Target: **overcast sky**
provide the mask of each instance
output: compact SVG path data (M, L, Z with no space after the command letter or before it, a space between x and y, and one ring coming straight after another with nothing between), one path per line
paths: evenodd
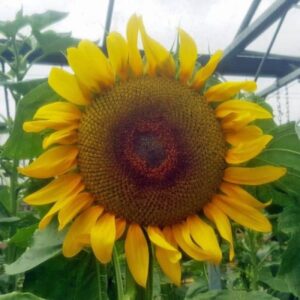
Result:
M199 53L209 53L219 49L225 49L233 39L240 24L247 10L251 4L252 0L155 0L115 0L115 5L111 30L116 30L124 34L128 17L134 13L142 14L148 31L152 36L160 41L170 49L175 39L176 30L179 26L188 31L196 40ZM102 40L108 3L109 0L5 0L0 0L0 21L13 19L16 12L22 7L25 14L40 13L50 9L68 12L68 17L51 28L61 32L72 32L74 37L96 40ZM294 7L288 14L281 29L271 52L285 55L300 56L300 36L298 28L300 28L300 9ZM290 120L300 120L300 86L298 82L293 82L286 88L282 89L275 95L270 95L267 100L274 108L275 115L279 114L279 110L283 111L282 121L286 121L288 112ZM246 49L264 52L267 48L276 26L276 23L250 45ZM27 79L47 76L50 67L44 66L35 66L28 75ZM267 9L275 0L263 0L257 10L254 19ZM258 80L259 90L265 88L274 82L274 78L262 78ZM228 79L240 80L245 78L228 77ZM3 92L0 87L0 98ZM286 109L287 102L290 108Z

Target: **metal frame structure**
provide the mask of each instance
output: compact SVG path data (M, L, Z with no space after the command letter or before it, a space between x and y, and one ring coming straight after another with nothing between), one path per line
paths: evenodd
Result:
M238 67L242 69L241 66L247 66L251 68L247 69L253 71L256 69L255 73L249 74L241 73L244 75L253 75L256 81L259 76L271 76L277 78L276 83L260 92L259 95L264 97L292 81L300 77L299 58L269 54L279 31L287 13L293 6L297 5L298 0L278 0L273 4L255 21L249 26L249 24L256 10L260 3L260 0L253 0L252 4L249 9L243 21L233 42L224 50L224 57L221 63L219 71L221 72L227 69L232 64L238 64ZM247 59L253 63L252 68L245 60L245 51L243 51L246 47L278 19L279 21L276 29L268 47L265 53L252 53L247 50L246 55ZM238 63L239 58L241 61ZM256 63L260 60L259 64Z
M276 77L278 82L258 94L262 96L266 96L282 86L300 77L300 57L295 57L270 54L271 49L282 24L287 13L294 5L295 7L300 0L277 0L263 13L254 21L250 24L251 21L261 0L253 0L242 22L232 43L225 49L223 58L218 68L218 72L223 75L250 76L256 79L259 77ZM273 37L265 53L261 52L245 51L246 47L273 24L276 22L279 21ZM106 51L106 38L107 34L110 30L114 7L115 0L109 0L107 12L106 21L103 39L103 50ZM57 54L48 56L38 63L56 65L66 65L66 58L61 54ZM197 59L201 64L205 64L209 60L210 55L202 55ZM41 53L33 54L29 57L33 59ZM9 59L9 53L7 55Z

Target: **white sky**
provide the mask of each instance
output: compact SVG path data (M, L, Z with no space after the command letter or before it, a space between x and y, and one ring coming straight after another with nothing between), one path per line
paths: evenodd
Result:
M116 30L124 34L128 18L134 13L142 14L148 33L170 48L174 42L176 35L176 29L180 26L189 32L196 40L199 53L209 53L219 49L225 49L233 39L250 5L252 0L141 0L115 0L115 5L111 30ZM23 7L24 14L40 13L50 9L69 13L68 17L50 28L62 32L72 32L73 36L79 38L87 38L93 40L102 40L108 3L109 0L0 0L0 21L12 20L19 9ZM271 53L296 56L300 56L300 37L298 28L300 28L300 9L293 8L288 14L280 31ZM286 121L288 111L290 120L300 120L300 84L295 81L288 86L288 90L282 89L275 95L270 95L267 99L274 109L275 115L279 116L278 108L283 111L282 122ZM246 49L264 52L268 46L276 25L273 25ZM28 75L27 79L47 76L51 66L34 66ZM254 19L267 9L275 0L263 0L257 10ZM259 91L274 82L275 78L260 78L258 81ZM3 114L3 91L0 87L0 113ZM246 77L240 78L226 76L228 80L242 80ZM13 103L10 109L14 112ZM289 109L285 109L288 102ZM288 101L286 95L288 93Z

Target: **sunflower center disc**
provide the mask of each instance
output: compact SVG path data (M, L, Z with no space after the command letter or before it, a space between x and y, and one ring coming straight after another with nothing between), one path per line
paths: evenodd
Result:
M174 133L167 122L161 118L160 113L155 111L154 107L147 107L148 115L144 114L138 116L137 114L133 115L123 124L118 127L116 134L120 142L116 143L115 151L117 158L127 171L129 176L132 176L136 182L138 182L140 186L144 185L160 185L164 184L174 176L179 165L180 159L180 150Z
M209 201L221 183L225 166L224 158L226 149L226 145L218 122L213 111L201 96L173 79L141 77L116 85L113 89L103 94L88 107L81 121L79 132L79 165L86 187L94 196L97 202L104 206L106 210L129 221L143 225L153 225L162 226L171 225L184 220L187 216L200 212L203 205Z

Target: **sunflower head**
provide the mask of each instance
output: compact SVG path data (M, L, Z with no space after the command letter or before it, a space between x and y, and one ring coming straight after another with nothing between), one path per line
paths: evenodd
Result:
M126 260L135 280L142 286L146 285L149 261L149 243L154 244L156 258L162 269L174 284L179 285L181 276L180 266L181 250L195 260L219 263L222 257L215 229L230 246L230 260L234 255L233 241L229 219L249 228L263 232L271 231L271 225L261 211L265 206L245 190L241 185L258 185L276 180L285 174L286 169L272 166L246 167L245 163L259 154L272 139L253 123L255 120L273 118L269 112L255 103L234 97L242 90L252 92L256 87L255 82L223 82L207 88L205 83L212 75L222 57L222 51L216 51L205 66L196 67L197 53L195 42L184 30L179 29L179 48L177 57L147 34L141 18L133 15L128 22L126 41L119 33L113 32L107 36L107 57L94 43L84 40L77 47L68 49L66 58L74 73L70 73L58 68L52 68L49 78L49 84L62 98L38 109L32 120L24 123L24 130L28 132L47 132L43 145L45 152L29 165L18 170L24 175L36 178L53 178L49 184L25 198L25 202L32 205L54 204L40 222L41 230L57 215L60 230L71 223L63 245L63 254L68 257L74 256L89 245L101 263L109 263L115 241L124 236ZM138 36L142 40L145 56L141 56L137 44Z

